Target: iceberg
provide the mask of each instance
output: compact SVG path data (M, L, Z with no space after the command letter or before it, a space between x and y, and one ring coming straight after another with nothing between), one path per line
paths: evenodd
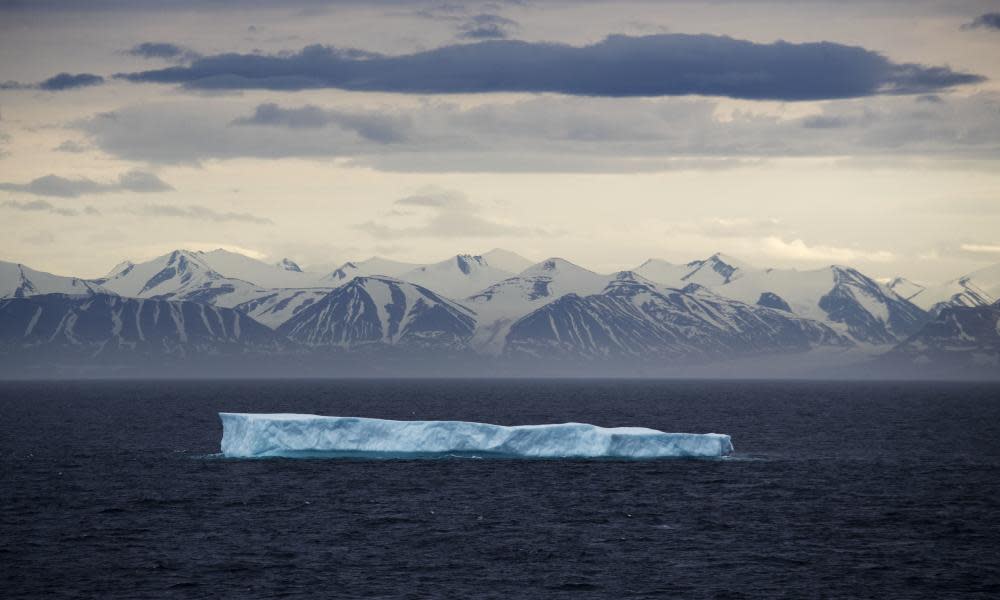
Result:
M478 457L647 459L677 457L721 457L731 453L733 448L730 436L723 434L667 433L652 429L637 427L606 428L580 423L511 426L459 421L400 421L369 418L282 414L219 413L223 428L221 453L230 458L285 457L358 457L407 458L458 456Z

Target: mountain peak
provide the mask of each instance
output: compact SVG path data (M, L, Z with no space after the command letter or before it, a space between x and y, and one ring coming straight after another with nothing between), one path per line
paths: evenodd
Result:
M631 270L617 271L613 276L613 281L636 283L644 285L655 286L655 282Z
M614 274L605 289L605 293L627 290L631 293L642 290L657 291L658 287L654 282L632 271L619 271Z
M524 271L524 274L531 275L542 275L560 271L579 271L590 272L589 270L579 266L565 259L557 257L551 257L533 265Z
M743 272L751 269L746 263L722 253L715 253L706 259L693 261L685 265L692 270L681 278L681 282L696 283L710 287L729 283L741 276Z
M279 268L288 271L298 272L302 272L301 267L295 262L288 258L284 258L275 265Z
M492 267L511 273L519 273L532 266L533 262L526 258L514 252L505 249L495 248L481 255L487 262Z
M487 262L482 256L466 254L460 254L455 257L455 261L457 266L461 272L468 275L476 266L483 267L487 266Z
M675 264L665 260L656 258L649 258L637 267L639 269L647 268L655 266L672 267L676 266Z
M723 263L737 269L745 269L750 268L749 264L733 256L720 252L716 252L706 260L709 261L719 263Z
M132 261L128 260L123 260L110 270L105 277L107 279L114 277L127 272L132 269L135 265Z

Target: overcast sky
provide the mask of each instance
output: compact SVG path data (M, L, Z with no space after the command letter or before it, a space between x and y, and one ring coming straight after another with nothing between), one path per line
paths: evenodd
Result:
M0 258L61 274L99 276L123 259L143 260L176 248L231 248L272 262L288 256L304 265L329 265L376 255L419 263L503 246L537 260L556 255L604 272L633 267L651 256L682 263L721 251L760 266L807 268L849 263L876 277L902 276L933 284L1000 260L1000 2L967 1L509 2L125 1L0 1Z

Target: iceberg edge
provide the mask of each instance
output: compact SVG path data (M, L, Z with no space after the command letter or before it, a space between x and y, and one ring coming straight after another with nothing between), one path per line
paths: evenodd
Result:
M694 457L723 457L733 452L731 437L725 434L668 433L652 429L637 427L606 428L582 423L508 426L462 421L400 421L355 417L324 416L303 414L219 413L223 428L221 452L227 458L300 457L349 457L428 458L450 456L529 458L599 458L644 459Z

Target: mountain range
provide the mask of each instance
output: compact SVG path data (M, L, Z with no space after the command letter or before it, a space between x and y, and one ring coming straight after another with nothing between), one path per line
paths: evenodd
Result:
M138 264L125 260L99 279L55 276L18 264L0 262L0 352L5 364L44 370L49 365L85 365L98 371L129 365L212 363L309 366L311 374L387 372L387 363L403 367L410 361L432 367L426 374L479 373L505 375L580 372L591 374L684 374L689 367L714 365L719 376L741 373L733 366L747 360L766 361L767 367L743 375L816 375L825 366L892 367L893 372L931 373L926 364L940 365L942 375L997 376L1000 347L995 315L1000 287L1000 265L979 270L939 285L918 285L900 277L884 284L851 267L835 265L815 270L760 269L721 253L680 265L653 258L630 270L602 275L555 256L537 263L500 248L480 255L460 254L433 264L413 264L378 258L344 263L327 273L304 270L288 258L273 264L222 249L208 252L177 250Z

